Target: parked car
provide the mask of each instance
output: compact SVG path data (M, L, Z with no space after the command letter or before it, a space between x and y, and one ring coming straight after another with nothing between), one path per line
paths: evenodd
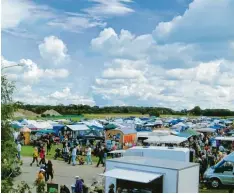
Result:
M222 160L214 166L210 167L204 174L204 177L205 183L213 188L218 188L222 186L229 186L234 187L234 152L232 152Z

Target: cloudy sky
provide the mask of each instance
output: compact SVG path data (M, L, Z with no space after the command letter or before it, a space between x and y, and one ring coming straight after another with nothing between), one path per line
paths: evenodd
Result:
M105 106L113 105L162 106L176 109L191 108L196 105L206 108L227 108L234 111L234 0L228 0L136 0L40 0L34 1L30 0L2 0L2 65L7 66L19 63L24 66L2 70L11 80L15 81L17 88L14 98L25 103L36 104L83 104Z

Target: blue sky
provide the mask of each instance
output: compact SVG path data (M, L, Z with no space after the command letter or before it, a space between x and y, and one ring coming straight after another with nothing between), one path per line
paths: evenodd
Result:
M206 108L226 108L234 110L234 20L234 1L230 0L193 0L72 0L39 0L35 1L23 0L2 0L2 65L6 66L21 63L25 66L6 69L4 73L17 84L17 89L13 98L26 103L35 104L84 104L104 106L116 105L157 106L162 106L176 109L191 108L196 105Z

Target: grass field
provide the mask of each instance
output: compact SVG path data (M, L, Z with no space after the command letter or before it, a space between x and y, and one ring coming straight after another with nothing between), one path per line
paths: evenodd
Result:
M28 157L32 157L34 148L32 147L34 146L22 146L21 155L22 156ZM47 156L46 154L46 159L48 160L53 159L53 158L55 154L55 149L59 147L60 148L62 148L62 145L60 144L58 145L53 145L51 149L51 151ZM92 160L95 164L96 163L98 162L98 158L94 156L92 156ZM57 160L62 160L62 158L57 158ZM85 156L84 159L85 161Z

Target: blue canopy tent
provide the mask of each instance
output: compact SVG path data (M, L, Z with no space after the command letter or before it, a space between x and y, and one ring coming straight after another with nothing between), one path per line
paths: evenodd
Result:
M12 126L11 127L15 129L21 129L22 127L23 126L16 123L14 123L10 125Z
M53 130L34 130L36 131L31 131L33 132L45 134L48 133L55 133L55 131Z
M224 127L224 126L217 124L212 126L211 127L211 128L216 129L223 129Z
M65 125L61 124L53 124L53 129L56 135L58 136L60 131L64 128Z

